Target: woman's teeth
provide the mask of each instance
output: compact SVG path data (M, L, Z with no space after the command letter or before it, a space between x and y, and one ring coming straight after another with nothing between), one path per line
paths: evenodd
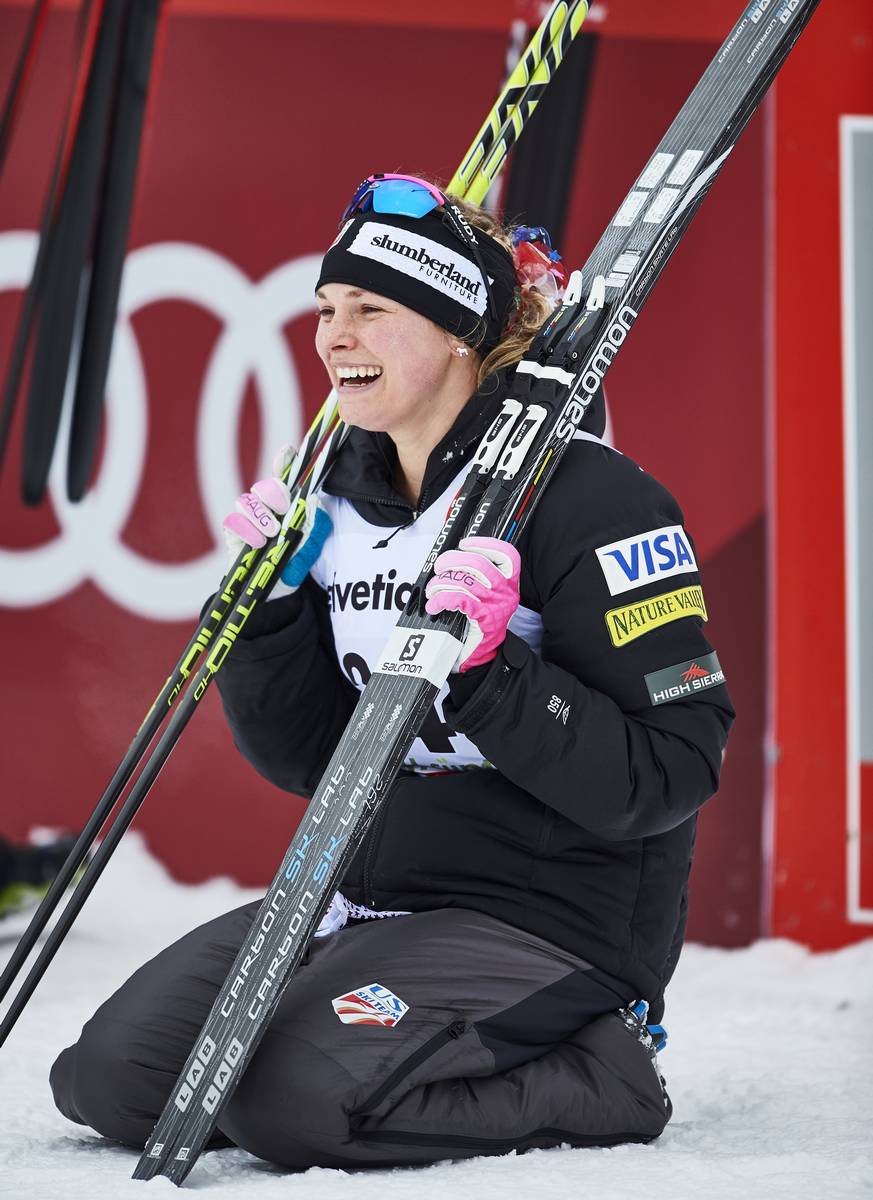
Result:
M382 367L368 365L366 366L345 366L337 367L336 371L339 382L344 385L363 386L382 375Z

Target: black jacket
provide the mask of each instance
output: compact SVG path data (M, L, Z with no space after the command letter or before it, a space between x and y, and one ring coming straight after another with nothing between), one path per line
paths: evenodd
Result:
M451 696L443 711L452 728L469 736L495 768L434 776L401 773L357 854L341 888L350 900L380 909L419 911L453 905L478 910L547 938L629 984L651 1002L654 1020L663 1010L663 991L681 949L697 810L714 793L733 712L725 683L715 683L712 653L698 616L686 616L640 632L632 614L606 615L674 592L693 597L700 581L696 571L645 583L612 595L595 549L684 521L672 495L632 461L598 442L573 440L518 545L522 556L521 603L542 615L543 639L540 655L510 632L494 662L450 679ZM262 775L288 791L311 795L360 695L338 667L325 594L310 578L297 594L260 606L217 679L235 744ZM325 491L348 498L367 521L386 530L413 519L412 507L392 488L393 446L387 436L353 430L327 480ZM422 511L444 490L499 408L502 394L474 397L430 458L418 505ZM652 705L651 690L662 697L671 672L653 679L651 673L690 666L698 679L710 672L701 689ZM628 624L637 636L621 640Z

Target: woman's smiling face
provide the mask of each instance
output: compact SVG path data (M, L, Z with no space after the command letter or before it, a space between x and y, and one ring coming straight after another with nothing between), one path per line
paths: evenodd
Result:
M452 368L452 350L448 334L433 322L396 301L346 284L329 282L316 292L319 320L315 345L340 399L340 417L351 425L374 432L401 433L413 430L429 407L439 402Z

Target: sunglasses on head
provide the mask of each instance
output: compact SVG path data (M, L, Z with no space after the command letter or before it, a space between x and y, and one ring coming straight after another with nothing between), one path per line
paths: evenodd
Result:
M382 173L369 176L359 185L341 218L341 224L356 214L370 212L419 218L439 209L444 222L471 253L483 278L490 315L495 322L498 318L496 305L475 233L458 208L435 186L420 178L403 174Z

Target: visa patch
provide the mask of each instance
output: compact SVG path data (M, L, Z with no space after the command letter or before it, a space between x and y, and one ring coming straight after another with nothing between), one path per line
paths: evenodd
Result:
M709 620L702 589L698 584L659 595L609 611L604 615L610 638L614 646L620 647L657 628L688 616L698 616L704 621Z
M395 1026L409 1010L409 1006L388 989L376 982L332 999L332 1007L342 1023L351 1024L378 1025L389 1027Z
M647 584L698 570L690 539L680 524L653 530L597 548L596 553L611 595L617 595Z

